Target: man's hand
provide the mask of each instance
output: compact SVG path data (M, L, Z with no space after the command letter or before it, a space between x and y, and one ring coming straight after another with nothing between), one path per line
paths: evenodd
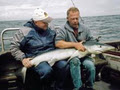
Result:
M81 51L85 52L84 51L86 50L82 43L84 42L82 41L78 43L75 43L74 47L78 50Z
M22 64L27 68L29 68L33 66L30 61L32 59L30 58L25 58L22 60Z

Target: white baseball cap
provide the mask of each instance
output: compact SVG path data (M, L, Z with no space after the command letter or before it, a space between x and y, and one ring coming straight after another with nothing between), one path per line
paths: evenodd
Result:
M48 23L50 23L52 20L52 18L48 16L47 12L46 12L40 8L37 8L36 10L35 8L32 18L34 21L42 21Z

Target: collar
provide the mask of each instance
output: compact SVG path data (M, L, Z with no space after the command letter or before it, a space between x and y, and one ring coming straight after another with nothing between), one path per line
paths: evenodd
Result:
M64 26L66 29L72 32L74 32L73 28L70 26L68 22L66 22L66 24ZM78 34L79 33L83 32L83 28L82 30L81 25L79 22Z

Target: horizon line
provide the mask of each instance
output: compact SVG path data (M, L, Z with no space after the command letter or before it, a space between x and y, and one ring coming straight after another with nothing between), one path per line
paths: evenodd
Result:
M120 14L112 14L110 15L99 15L87 16L81 16L82 18L91 17L96 17L109 16L116 16L120 15ZM0 20L1 21L26 21L31 19L32 18L28 19L19 19L7 20ZM62 18L52 18L55 19L66 19L64 17Z

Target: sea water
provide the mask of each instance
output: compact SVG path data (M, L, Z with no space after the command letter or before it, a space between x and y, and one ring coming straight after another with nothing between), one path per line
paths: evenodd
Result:
M81 22L82 23L90 29L91 33L94 37L95 38L99 37L100 35L101 39L100 37L100 41L105 42L120 40L120 15L110 15L106 16L96 16L86 17L82 17L82 18L84 22L85 23ZM18 20L14 21L0 21L0 34L2 30L6 28L16 28L23 27L23 25L28 21L26 20ZM52 21L52 25L59 26L64 25L66 21L66 19L64 18L58 18L60 19L55 19ZM5 48L8 49L10 48L10 42L11 41L7 40L5 42ZM9 37L10 36L15 33L10 34L12 33L5 33L5 36ZM1 50L1 40L0 42L0 52Z

